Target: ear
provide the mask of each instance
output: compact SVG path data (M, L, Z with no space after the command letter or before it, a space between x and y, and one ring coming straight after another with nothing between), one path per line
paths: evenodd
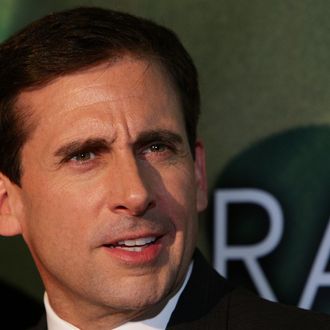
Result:
M204 211L207 206L207 180L206 173L205 154L204 147L202 142L198 140L195 145L195 173L197 188L197 208L198 212Z
M16 214L15 209L17 201L15 190L19 189L15 184L10 181L7 177L0 172L0 235L5 236L12 236L17 235L21 233L21 228L19 220Z

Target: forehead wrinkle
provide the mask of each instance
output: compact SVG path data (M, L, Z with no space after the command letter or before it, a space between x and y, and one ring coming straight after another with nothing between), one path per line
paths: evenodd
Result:
M143 71L142 72L140 77L137 77L135 84L133 87L138 88L139 85L144 83L142 82L146 80L145 78L150 70L152 65L154 64L149 61L147 62L145 62L145 67Z
M88 107L100 104L106 102L104 101L110 102L108 106L111 109L111 103L121 102L126 100L138 98L142 96L133 92L137 91L140 85L145 85L143 81L144 81L151 64L148 62L140 77L137 78L135 82L132 82L132 86L126 91L123 92L126 94L120 95L116 95L114 96L111 90L115 90L115 94L118 94L116 85L113 85L112 80L108 78L106 83L108 86L110 91L104 90L102 78L106 75L106 71L112 66L108 64L96 77L92 79L91 84L88 85L81 88L76 88L72 91L65 94L59 101L57 105L60 109L64 108L62 104L63 100L67 95L71 100L71 104L69 105L65 102L65 109L70 110L82 108L85 106ZM67 80L64 84L70 85L73 81L74 83L75 76L69 77L68 75ZM102 98L103 97L101 101L98 100L102 94ZM54 97L56 101L56 91ZM95 97L95 99L91 104L91 102ZM63 81L60 82L63 84Z
M140 96L141 92L137 94L131 91L137 91L141 85L145 86L146 77L153 63L145 60L141 63L145 63L145 67L142 72L130 88L128 94L122 96L122 97L118 96L112 99L110 97L109 101L113 103L118 102L127 101L138 98L144 97L143 95L145 91ZM123 132L122 133L121 136L126 136L126 143L133 143L135 138L130 129L129 121L127 117L127 113L123 112L119 112L119 115L117 112L116 116L121 116L122 118L117 125L117 129ZM133 57L132 62L137 61ZM111 104L108 105L111 111Z
M125 100L133 99L137 97L141 97L141 95L135 95L131 92L136 91L140 85L145 85L144 81L146 76L152 67L152 66L156 66L156 71L159 70L168 87L175 90L175 94L177 94L176 87L175 89L170 79L166 70L160 62L151 60L129 58L130 62L133 63L139 61L146 65L140 75L132 85L130 88L130 92L123 96L117 95L115 97L110 93L106 91L102 93L104 97L102 101L97 101L103 89L101 84L96 83L102 80L107 71L113 67L113 64L119 63L125 59L119 60L113 63L100 64L104 66L104 67L92 81L94 82L92 86L85 86L82 88L77 88L63 94L60 99L56 96L57 92L56 87L60 80L62 87L66 85L69 87L73 84L79 75L82 75L87 72L93 72L95 69L96 73L100 69L100 65L92 68L74 73L66 76L60 77L49 83L48 85L36 90L22 92L23 97L28 99L29 93L37 93L42 96L44 90L51 88L55 89L52 91L53 97L42 97L41 102L36 103L37 107L43 107L47 106L47 102L51 101L51 105L55 106L59 109L72 110L74 107L78 109L77 104L80 104L80 107L87 106L96 105L105 101L113 102L119 102ZM116 88L116 86L111 84L111 79L108 79L108 84L110 88ZM71 100L71 105L67 102L63 103L68 95ZM95 97L95 101L91 104L90 101Z

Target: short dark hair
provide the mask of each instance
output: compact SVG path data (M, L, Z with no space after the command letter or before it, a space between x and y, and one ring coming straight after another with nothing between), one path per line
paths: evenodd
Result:
M48 15L34 22L4 42L0 47L0 171L19 186L21 174L21 150L32 129L27 125L28 119L23 111L18 111L15 105L17 98L22 91L36 89L44 86L53 79L106 61L125 54L154 57L162 64L172 81L181 99L182 106L189 143L193 154L196 140L197 125L200 109L200 101L197 72L192 59L174 33L168 29L148 20L117 11L91 7L81 7Z

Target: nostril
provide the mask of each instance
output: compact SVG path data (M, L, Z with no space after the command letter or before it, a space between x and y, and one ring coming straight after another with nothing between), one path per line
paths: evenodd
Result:
M150 210L156 206L156 205L155 201L150 201L146 206L142 213L143 213L143 214L149 210Z
M149 202L144 204L144 205L141 204L140 206L135 208L135 209L131 211L133 211L133 215L137 216L141 216L145 214L147 211L155 207L155 205L156 205L154 201L149 201Z
M156 205L155 201L150 201L147 207L147 209L151 209L155 207Z

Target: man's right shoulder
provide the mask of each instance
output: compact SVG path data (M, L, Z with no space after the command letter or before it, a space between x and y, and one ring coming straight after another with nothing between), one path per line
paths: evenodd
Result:
M34 326L27 329L28 330L47 330L47 325L46 314L44 314L37 324Z

